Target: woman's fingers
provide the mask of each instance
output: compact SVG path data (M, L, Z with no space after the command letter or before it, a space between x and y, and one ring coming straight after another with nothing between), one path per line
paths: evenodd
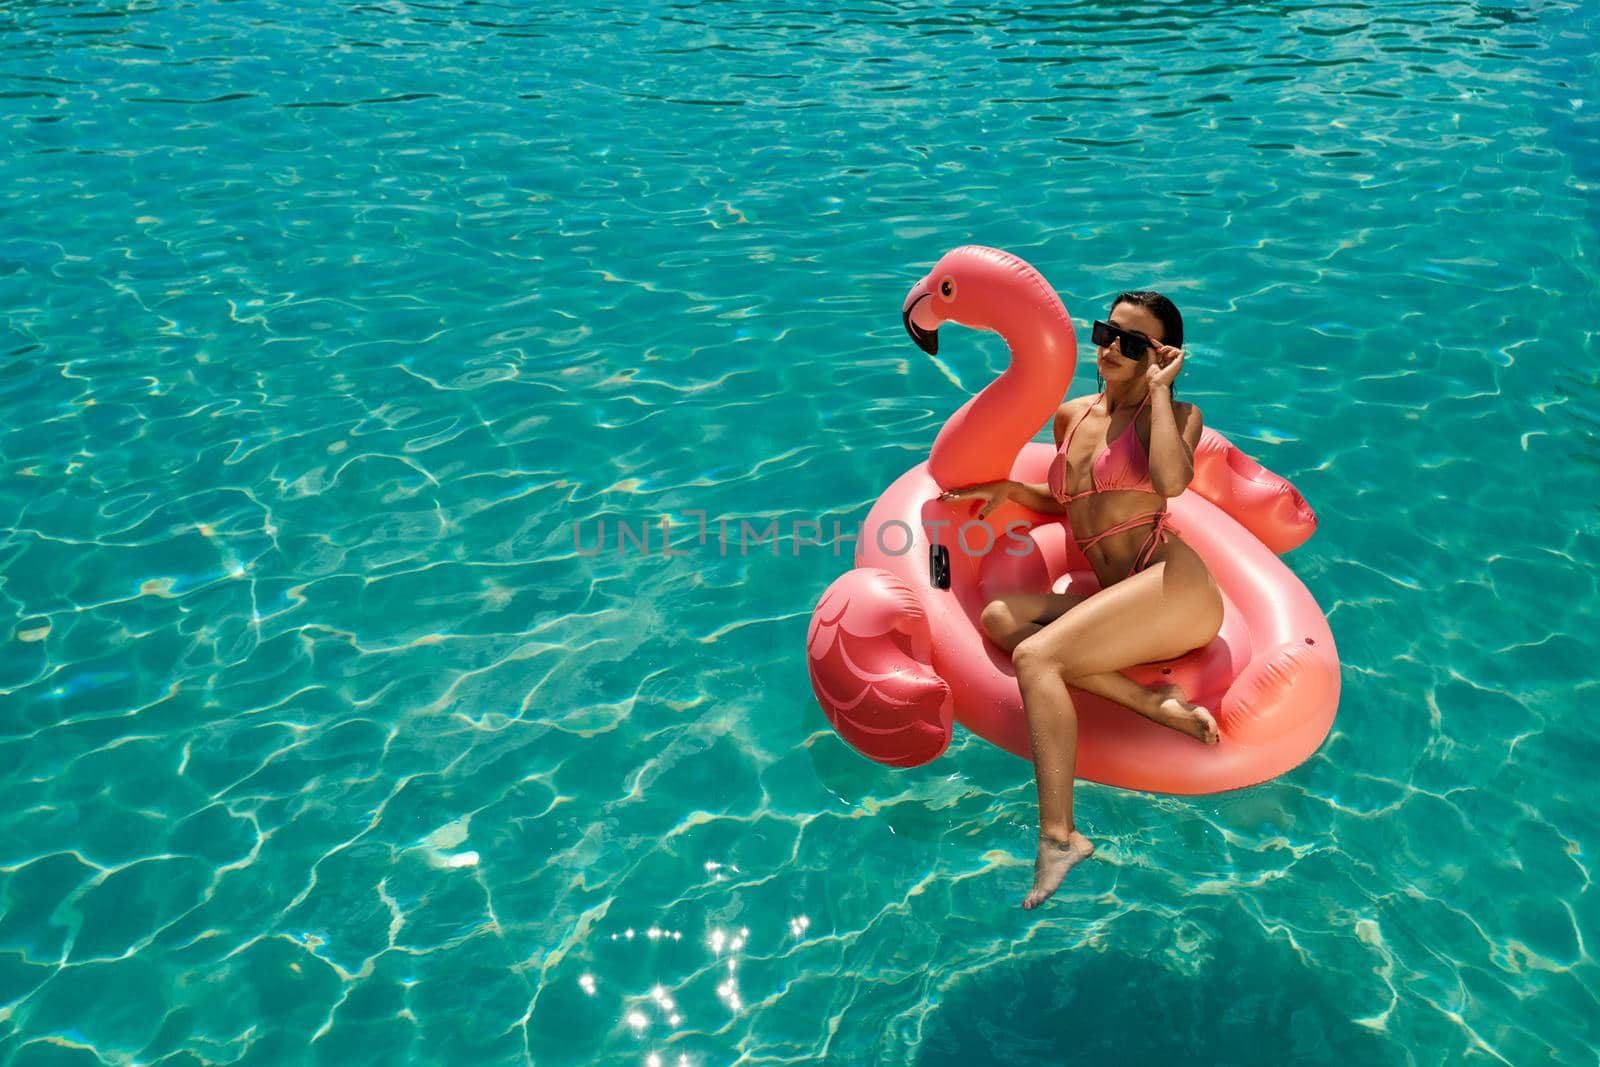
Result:
M940 501L951 502L971 501L981 497L982 505L975 516L980 519L987 518L988 514L999 504L993 494L986 491L981 487L971 487L969 488L944 491L938 498Z
M939 495L938 500L948 502L979 501L982 505L976 513L976 518L984 519L1009 498L1008 494L994 483L985 483L965 488L948 490Z
M939 500L957 500L969 498L981 492L985 488L979 485L947 490L940 495Z

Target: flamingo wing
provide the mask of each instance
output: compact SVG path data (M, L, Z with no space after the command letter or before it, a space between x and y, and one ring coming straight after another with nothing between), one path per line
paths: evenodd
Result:
M813 691L831 724L849 744L873 760L892 766L909 767L927 763L943 753L951 740L954 709L949 687L932 665L929 617L911 586L890 571L869 567L846 571L827 588L814 611L807 635L808 665Z
M1195 452L1193 477L1190 488L1222 509L1276 554L1281 555L1304 543L1315 532L1317 516L1291 482L1261 465L1221 434L1208 427L1203 430Z

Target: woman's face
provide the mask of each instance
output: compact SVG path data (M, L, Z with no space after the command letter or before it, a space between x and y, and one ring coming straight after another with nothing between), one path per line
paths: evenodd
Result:
M1135 361L1122 356L1120 341L1109 347L1097 346L1097 368L1108 383L1122 384L1144 375L1153 350L1147 350L1142 360ZM1140 334L1153 340L1165 343L1164 327L1150 309L1130 303L1121 303L1113 307L1106 320L1113 326L1126 331Z

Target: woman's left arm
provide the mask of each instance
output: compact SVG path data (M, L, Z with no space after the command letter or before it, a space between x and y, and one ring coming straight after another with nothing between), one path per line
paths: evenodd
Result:
M1193 476L1193 456L1202 431L1202 417L1198 407L1188 403L1175 403L1171 396L1171 386L1182 366L1183 354L1180 349L1156 344L1147 368L1147 383L1151 397L1151 418L1149 460L1152 485L1157 493L1168 498L1178 496L1188 485Z

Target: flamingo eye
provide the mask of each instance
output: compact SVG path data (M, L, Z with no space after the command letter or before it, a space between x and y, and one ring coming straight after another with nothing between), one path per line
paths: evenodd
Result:
M955 292L955 284L953 279L947 277L941 281L939 291L941 296L947 300L953 299Z

